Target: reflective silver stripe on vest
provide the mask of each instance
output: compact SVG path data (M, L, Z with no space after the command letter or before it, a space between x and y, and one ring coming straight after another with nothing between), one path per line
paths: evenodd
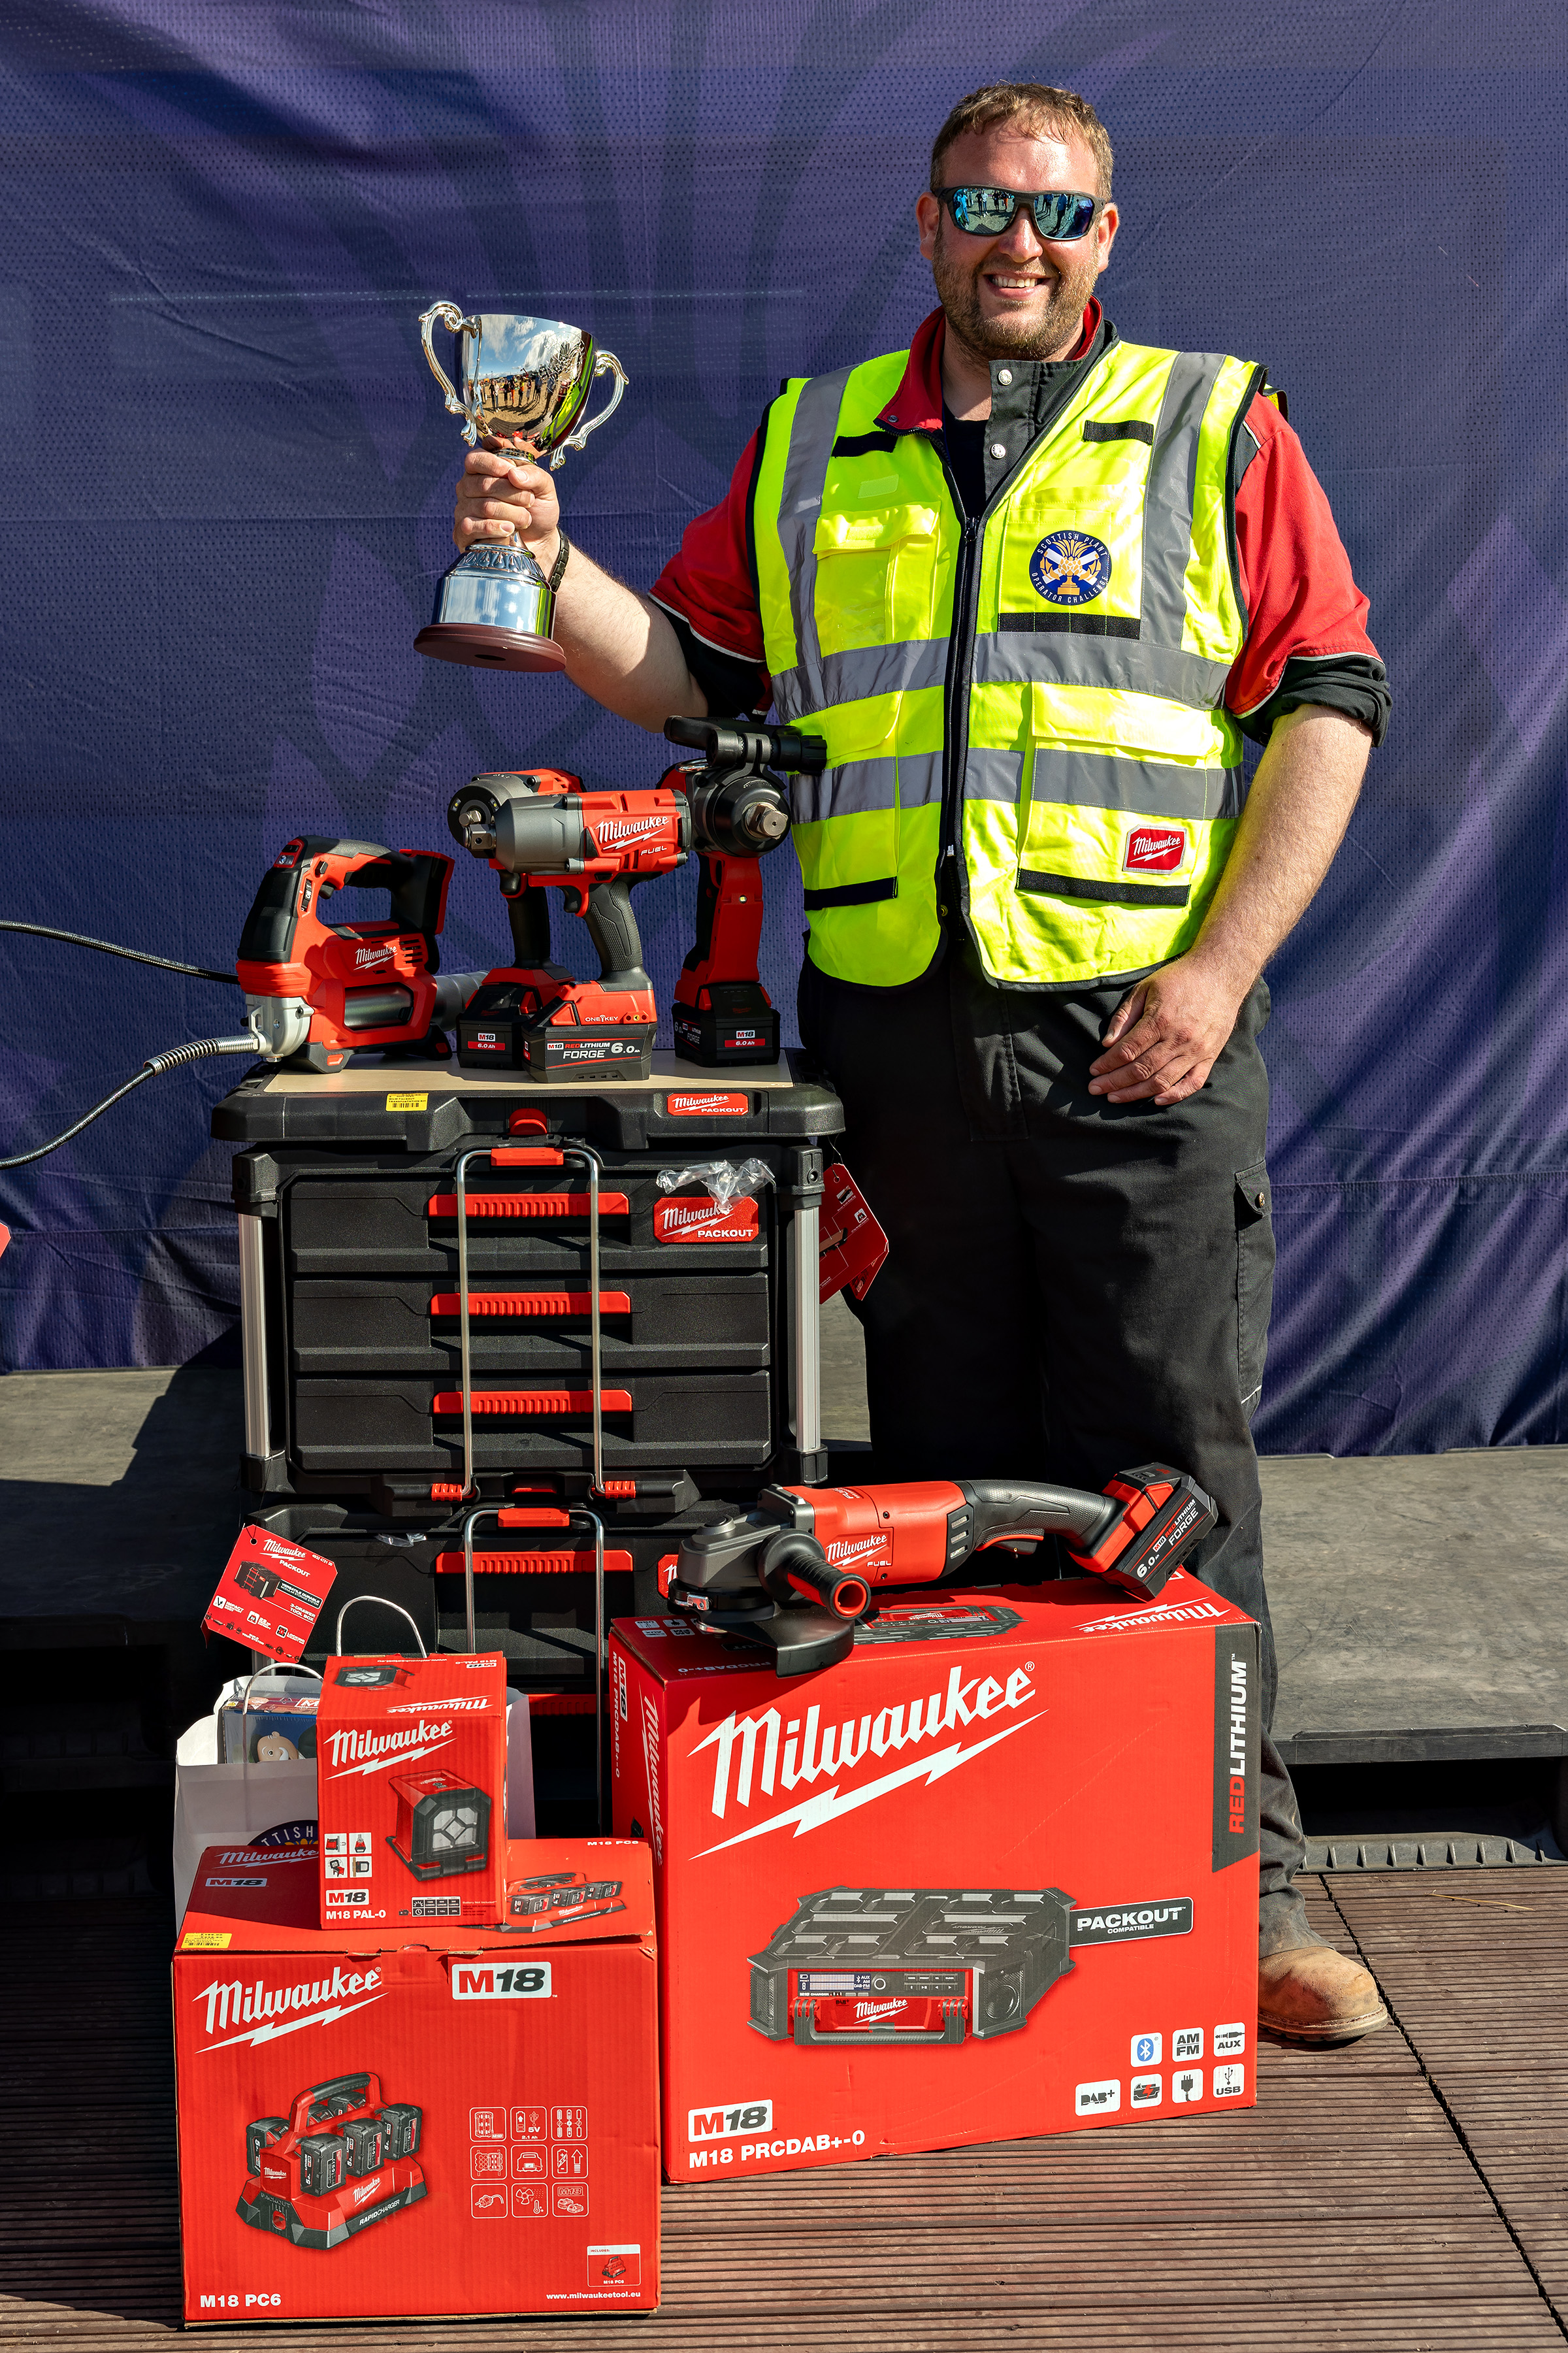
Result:
M801 774L790 778L794 822L807 823L854 815L941 803L943 757L939 754L920 754L893 758L847 762L815 776Z
M854 368L845 368L805 384L795 407L782 489L778 529L788 579L795 641L802 702L787 708L780 702L775 681L775 702L787 723L803 711L823 709L826 699L820 684L821 659L815 611L817 563L814 549L826 471L844 393Z
M1170 372L1156 427L1145 499L1142 567L1142 633L1143 641L1180 649L1187 606L1185 575L1191 554L1194 493L1201 426L1225 360L1224 354L1180 353Z
M1048 766L1033 798L1091 807L1131 810L1146 816L1197 820L1238 818L1247 797L1243 773L1217 767L1200 768L1046 747ZM1014 749L971 749L966 773L966 797L1011 804L1018 800L1027 754Z
M1000 631L976 638L973 675L976 683L1029 683L1035 681L1162 696L1194 709L1213 709L1220 701L1231 665L1182 650L1179 647L1069 634L1032 635Z
M806 701L808 681L803 664L773 679L775 703L787 723L813 710L889 694L943 687L950 643L943 638L851 649L818 657L811 682L824 698L820 704Z

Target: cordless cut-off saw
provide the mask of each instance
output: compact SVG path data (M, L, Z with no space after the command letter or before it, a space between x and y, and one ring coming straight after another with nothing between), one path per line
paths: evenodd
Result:
M1156 1463L1117 1475L1100 1493L1041 1483L994 1481L926 1482L861 1488L765 1488L753 1510L689 1532L679 1551L659 1563L659 1587L671 1609L773 1649L780 1675L801 1673L836 1663L852 1650L857 1624L874 1616L876 1591L949 1580L987 1547L1059 1535L1074 1566L1136 1595L1152 1599L1216 1522L1214 1503L1188 1476ZM1028 1581L1029 1567L1016 1558L1003 1573Z

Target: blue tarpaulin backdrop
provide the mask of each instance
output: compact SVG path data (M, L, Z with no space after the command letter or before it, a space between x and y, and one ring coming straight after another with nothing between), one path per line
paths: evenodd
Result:
M561 478L574 535L627 580L647 586L689 515L710 503L782 374L824 370L904 342L932 300L910 220L933 129L958 93L998 76L1064 81L1090 95L1112 128L1123 225L1106 303L1126 335L1266 360L1332 501L1397 691L1394 726L1329 884L1269 976L1279 1290L1259 1440L1273 1451L1382 1451L1563 1439L1568 1215L1568 831L1563 818L1568 566L1568 66L1556 0L11 0L0 22L0 433L5 617L0 911L222 966L265 865L296 828L444 848L447 795L476 768L547 762L626 785L657 777L660 749L560 682L487 676L420 660L411 645L445 564L460 438L419 356L415 314L437 296L585 323L631 375L621 413ZM206 1141L206 1114L235 1063L157 1079L49 1162L1 1178L3 1360L9 1368L172 1363L229 1345L237 1299L226 1150ZM237 993L0 934L0 1149L45 1139L159 1047L237 1026ZM447 965L498 961L505 936L492 877L465 860L455 879ZM690 875L638 894L656 977L668 998L695 899ZM772 863L765 978L788 1007L802 928L797 879Z

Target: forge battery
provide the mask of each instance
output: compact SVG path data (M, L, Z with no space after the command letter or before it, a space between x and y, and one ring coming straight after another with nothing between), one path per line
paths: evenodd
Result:
M802 2048L962 2042L1016 2031L1025 2026L1035 2005L1073 1965L1069 1948L1070 1901L1061 1890L861 1890L838 1887L808 1894L762 1951L751 1957L751 2024L770 2040L791 2039Z

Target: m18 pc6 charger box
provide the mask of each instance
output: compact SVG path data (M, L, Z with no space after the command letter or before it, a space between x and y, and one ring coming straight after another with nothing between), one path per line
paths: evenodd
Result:
M208 1849L199 1865L173 1964L186 2323L650 2309L658 2300L656 1970L649 1860L645 1845L608 1840L517 1842L505 1859L510 1926L475 1929L441 1919L373 1928L318 1924L314 1848Z
M888 1606L837 1666L784 1680L762 1651L672 1618L616 1621L610 1648L615 1828L651 1841L660 1947L664 2165L671 2180L733 2176L1250 2105L1254 2100L1258 1933L1258 1628L1203 1585L1178 1572L1155 1602L1127 1598L1093 1578Z
M507 1725L506 1664L501 1654L442 1653L427 1658L333 1657L326 1662L317 1718L321 1926L438 1920L494 1924L501 1919L505 1852Z

